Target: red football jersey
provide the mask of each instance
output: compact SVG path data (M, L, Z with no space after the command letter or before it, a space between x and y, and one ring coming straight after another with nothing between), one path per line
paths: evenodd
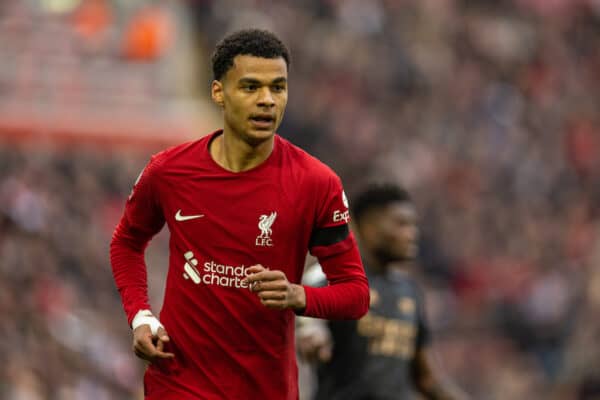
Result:
M159 317L171 339L165 351L173 352L176 359L159 361L148 368L144 378L146 399L298 399L294 335L294 312L290 309L282 311L267 309L242 281L249 266L260 264L271 270L283 270L290 282L300 283L307 250L319 258L331 285L323 288L305 288L307 305L303 315L334 319L360 318L368 310L368 284L353 235L348 228L348 204L340 181L333 171L319 161L277 135L272 153L262 164L251 170L235 173L222 169L209 154L209 142L222 132L218 131L199 140L166 150L154 156L139 177L127 202L124 214L115 231L111 245L111 265L129 322L140 309L149 309L144 250L150 239L167 223L170 233L170 259L163 306Z

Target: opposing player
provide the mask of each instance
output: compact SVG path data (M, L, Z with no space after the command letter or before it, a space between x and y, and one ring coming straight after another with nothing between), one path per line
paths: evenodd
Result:
M114 233L110 251L113 273L133 334L135 354L151 362L144 377L146 399L297 399L298 393L294 338L294 314L337 319L357 319L368 311L369 289L355 240L348 227L348 206L340 180L328 167L274 133L282 120L287 101L289 54L282 42L269 31L245 30L230 34L217 45L212 60L214 79L211 88L212 98L223 110L223 128L199 140L171 148L153 156L138 180L126 204L124 214ZM159 318L152 313L148 301L144 250L152 236L161 230L166 221L170 232L170 259L163 306ZM318 258L329 280L329 286L313 288L300 285L307 249Z
M466 396L446 382L442 382L434 372L429 347L430 340L425 317L421 290L408 273L408 267L416 256L418 232L416 210L406 190L394 185L371 185L357 197L353 205L354 220L371 288L371 304L369 313L358 321L330 321L325 325L311 319L306 320L298 335L299 351L305 358L320 361L318 368L318 387L316 396L317 400L371 400L412 399L416 389L427 399L462 399ZM316 286L327 284L325 277L312 269L308 276Z

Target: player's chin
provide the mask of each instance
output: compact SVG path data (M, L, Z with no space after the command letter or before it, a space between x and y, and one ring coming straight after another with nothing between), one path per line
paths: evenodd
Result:
M274 136L276 130L272 129L260 129L252 128L247 131L247 136L250 141L256 144L260 144L260 143L270 139Z

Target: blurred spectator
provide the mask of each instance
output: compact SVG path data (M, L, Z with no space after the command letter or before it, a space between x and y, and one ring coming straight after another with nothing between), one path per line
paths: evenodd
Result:
M169 17L165 13L159 6L153 6L140 10L130 21L125 34L124 52L126 57L132 60L143 61L150 61L159 58L167 49L172 39L172 34Z
M110 27L111 23L112 15L106 0L85 0L79 8L74 12L73 21L76 32L89 41L93 41Z

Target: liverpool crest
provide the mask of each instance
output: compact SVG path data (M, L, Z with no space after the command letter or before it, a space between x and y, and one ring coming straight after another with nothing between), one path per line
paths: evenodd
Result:
M271 238L272 232L271 228L277 216L277 212L273 211L268 215L264 214L259 217L258 227L261 232L256 238L256 246L266 246L270 247L273 246L273 242Z

